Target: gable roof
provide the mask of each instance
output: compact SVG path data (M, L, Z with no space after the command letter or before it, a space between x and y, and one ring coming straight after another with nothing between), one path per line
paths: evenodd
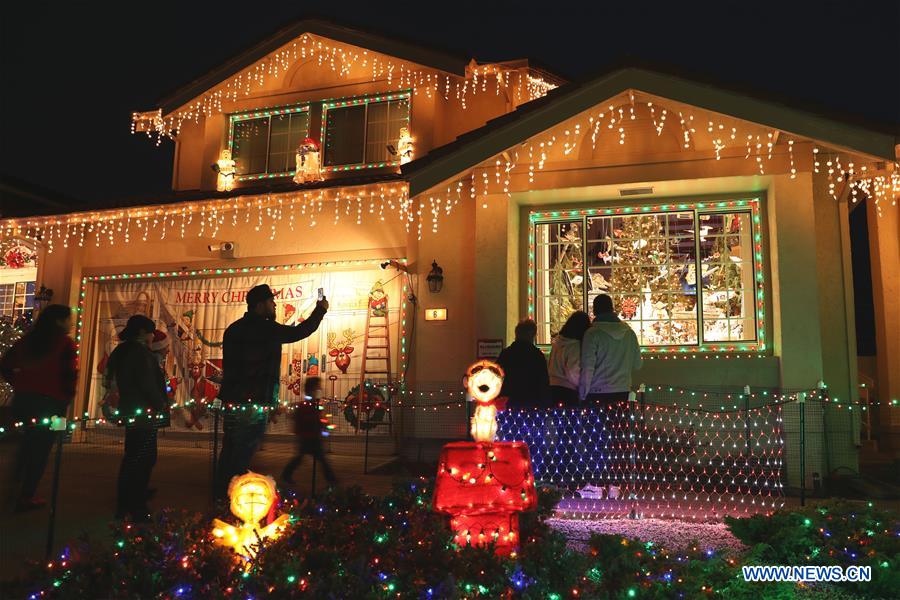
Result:
M3 174L0 178L0 218L5 219L66 213L85 209L89 206L82 201L23 179Z
M468 58L413 43L316 18L300 20L281 29L245 51L235 56L159 100L158 105L164 115L180 107L284 45L305 34L311 34L360 47L456 75L464 76Z
M515 110L492 120L482 127L462 135L453 142L432 150L425 156L401 167L402 174L410 181L410 195L414 196L572 117L628 90L635 90L816 140L840 149L862 153L890 161L897 160L897 149L900 133L895 127L874 128L826 116L779 101L761 99L703 82L640 67L621 68L584 82L566 84L551 91L543 97L520 106Z

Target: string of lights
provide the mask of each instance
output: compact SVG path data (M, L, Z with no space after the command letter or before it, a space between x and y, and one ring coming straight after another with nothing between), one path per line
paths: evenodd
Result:
M838 401L823 393L821 388L780 393L763 390L749 393L734 393L666 386L645 386L642 397L640 391L635 397L635 409L658 412L671 410L718 415L739 413L758 416L792 402L804 401L832 405L839 409L856 407L862 410L883 405L893 408L900 408L900 400L882 403L877 401ZM408 410L433 411L465 408L468 402L465 391L441 391L390 390L389 386L367 383L365 387L384 391L390 399L383 408L387 411L404 409ZM304 402L283 403L270 405L225 403L200 398L170 405L170 411L184 410L199 406L209 414L243 413L290 413ZM123 424L143 419L150 421L169 419L169 414L154 414L150 411L137 410L134 414L125 415L113 409L110 417L92 417L86 412L67 420L67 427L114 424ZM604 410L604 403L589 402L577 407L562 407L511 409L514 414L528 413L537 419L547 419L559 415L584 416L595 410ZM766 404L751 406L736 403L729 406L722 404L715 408L711 406L684 404L672 399L672 395L684 396L692 399L741 401L751 399L763 400ZM54 427L54 420L48 417L13 422L9 427L0 427L0 434L26 427ZM434 398L435 393L439 396L460 397L461 399L416 404L414 398ZM322 398L319 407L326 410L342 404L341 400L334 398ZM669 396L665 401L652 399L657 393ZM402 400L405 395L411 400Z
M267 82L284 76L299 62L328 70L342 78L369 75L372 81L386 80L388 87L396 86L411 89L413 94L456 101L465 109L468 101L477 95L510 91L519 95L525 102L541 97L558 85L533 72L525 72L520 69L498 64L469 64L463 77L431 69L412 66L408 63L328 40L312 34L305 33L206 91L187 104L165 115L161 110L132 113L132 133L140 132L156 136L158 145L163 137L176 137L186 121L197 123L200 118L225 112L230 104L266 87Z
M627 129L646 123L660 135L665 130L665 115L678 113L687 149L696 148L697 125L703 120L683 108L669 110L651 100L637 102L633 95L609 102L605 108L585 111L548 131L489 159L439 189L435 188L410 199L406 182L374 184L220 199L159 206L151 206L0 221L0 230L5 236L45 242L50 253L57 244L82 246L92 243L98 247L134 240L165 239L170 236L185 238L195 221L199 226L199 235L217 235L221 229L251 226L257 231L266 231L273 241L285 219L291 232L298 217L313 226L333 212L335 224L340 221L342 204L346 215L355 215L355 222L362 225L364 213L383 223L386 210L394 212L408 232L414 228L421 240L425 220L430 216L432 233L437 233L440 214L448 216L466 195L474 201L481 195L483 209L488 206L488 196L501 193L511 197L513 175L527 175L529 185L535 181L535 171L544 170L549 160L578 154L578 147L590 140L592 153L602 132L612 130L618 137L619 145L625 145ZM900 193L900 164L894 162L889 173L876 171L876 165L857 165L849 154L823 149L812 143L814 173L827 172L830 196L839 198L837 183L846 182L849 197L854 203L865 197L873 197L879 215L888 200L894 206ZM757 161L762 175L771 161L787 155L792 179L796 176L795 143L802 140L776 130L758 134L759 125L746 135L733 125L707 119L706 135L720 135L713 139L717 161L726 155L729 148L744 151L744 159ZM646 108L651 118L638 118ZM626 128L621 124L637 121Z

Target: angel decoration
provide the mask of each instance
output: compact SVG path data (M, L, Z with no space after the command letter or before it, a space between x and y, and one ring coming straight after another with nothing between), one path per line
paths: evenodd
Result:
M245 568L249 568L265 541L277 539L286 528L290 520L289 514L283 514L275 518L273 511L278 501L275 483L271 477L248 471L243 475L232 478L228 491L231 513L242 522L236 526L215 518L212 532L217 543L231 548L245 563ZM265 518L271 521L266 525L260 525Z

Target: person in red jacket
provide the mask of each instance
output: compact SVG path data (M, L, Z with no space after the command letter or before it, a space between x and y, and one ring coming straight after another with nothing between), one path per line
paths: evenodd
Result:
M304 386L304 402L297 404L294 408L294 427L298 445L298 453L285 467L282 473L282 480L289 485L293 484L293 473L301 463L306 454L310 454L321 466L327 482L332 486L337 485L337 479L330 465L324 455L322 437L325 424L319 408L319 402L321 395L321 379L317 377L308 377Z
M68 405L74 397L77 378L77 351L75 343L68 334L72 327L72 312L69 306L53 304L42 310L32 330L15 343L0 360L0 372L14 390L12 403L15 419L26 424L16 463L16 478L22 482L15 511L31 510L44 506L46 502L34 496L44 472L55 437L53 432L42 421L54 416L65 417Z

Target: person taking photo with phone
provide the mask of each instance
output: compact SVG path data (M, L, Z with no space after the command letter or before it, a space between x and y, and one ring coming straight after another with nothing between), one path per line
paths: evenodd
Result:
M292 343L310 336L317 330L328 309L328 299L322 294L310 316L295 327L276 323L275 295L267 284L262 284L251 289L246 296L247 312L225 330L223 341L223 376L219 397L224 405L223 444L217 466L215 489L217 500L226 500L229 481L235 476L245 473L266 429L269 413L278 406L278 402L282 345ZM269 407L272 410L228 410L229 407L254 406Z

